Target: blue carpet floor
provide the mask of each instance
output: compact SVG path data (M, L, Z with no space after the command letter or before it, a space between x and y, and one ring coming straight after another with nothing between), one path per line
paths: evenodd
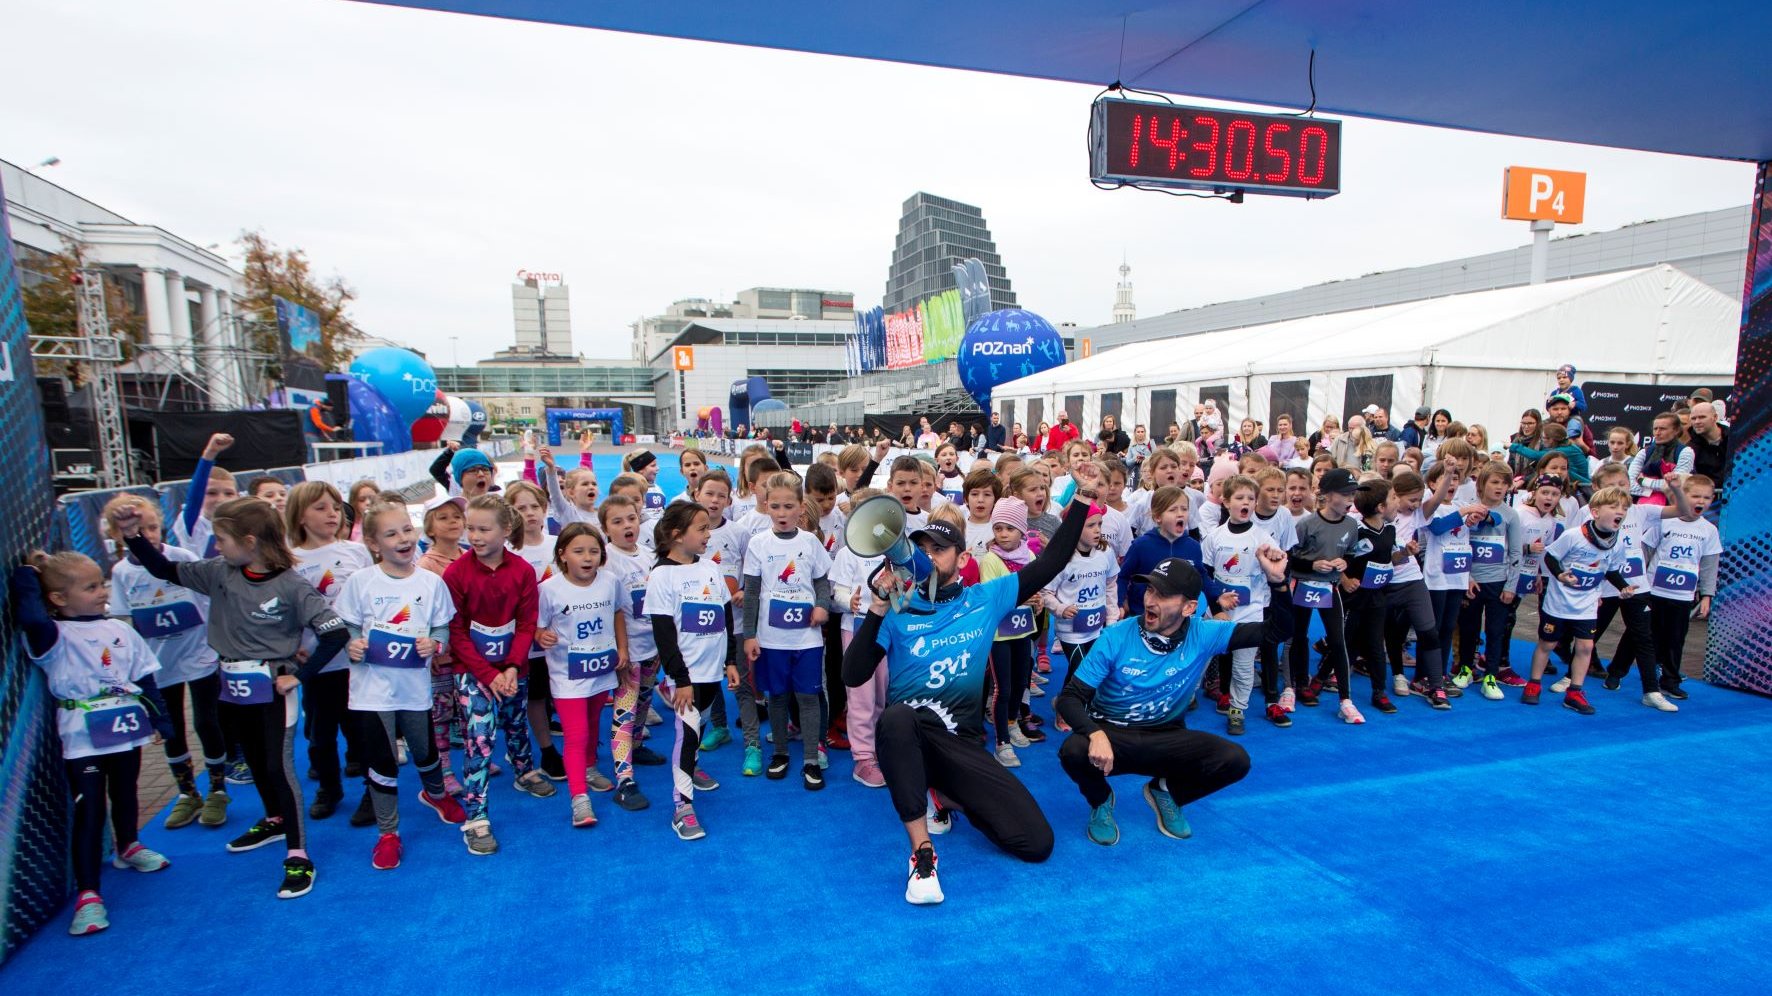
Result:
M1028 867L998 854L961 818L939 845L946 905L914 909L902 901L906 848L885 794L851 781L848 755L836 752L825 792L739 775L740 751L729 745L704 760L723 787L699 799L708 838L682 843L669 832L665 768L639 769L654 808L630 815L598 795L599 827L571 829L565 795L535 801L497 779L491 812L504 850L489 859L468 856L458 834L415 804L416 776L402 772L406 864L391 873L369 868L374 831L349 828L345 812L309 827L320 876L312 895L278 902L279 849L229 856L221 845L258 811L252 789L239 790L228 830L150 828L143 838L175 863L154 876L105 869L113 929L93 938L66 937L64 913L0 971L0 988L16 994L67 991L79 966L125 974L130 991L220 993L255 987L294 992L559 991L574 988L662 993L735 987L734 968L774 992L899 992L949 988L1119 991L1188 982L1215 990L1603 993L1758 991L1772 963L1765 773L1772 761L1772 701L1695 684L1681 714L1665 716L1638 705L1635 693L1596 691L1597 717L1577 717L1551 696L1538 709L1468 696L1444 715L1409 697L1398 714L1345 728L1329 708L1301 709L1290 731L1255 722L1243 741L1255 762L1248 780L1190 808L1194 839L1162 838L1133 778L1117 779L1123 842L1105 849L1084 839L1085 805L1055 763L1056 740L1025 750L1021 773L1058 831L1051 861ZM1218 716L1194 712L1196 728L1222 730Z

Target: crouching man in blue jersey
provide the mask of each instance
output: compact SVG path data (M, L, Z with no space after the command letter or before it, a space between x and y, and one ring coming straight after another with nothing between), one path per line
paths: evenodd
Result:
M1286 585L1287 554L1270 543L1256 552L1271 587L1268 608L1261 622L1238 623L1195 617L1203 582L1193 565L1181 558L1168 558L1134 581L1148 585L1142 615L1121 621L1105 629L1056 700L1055 710L1074 730L1060 748L1060 762L1092 808L1087 833L1092 842L1113 846L1119 839L1109 774L1151 775L1142 792L1165 836L1181 839L1192 835L1181 807L1241 780L1251 767L1247 753L1228 739L1185 728L1185 712L1212 657L1239 649L1286 642L1293 632L1291 601Z
M884 571L873 582L877 598L844 655L842 677L849 688L867 683L884 658L888 669L887 705L876 727L876 754L890 797L913 847L905 900L917 905L942 902L931 833L946 833L955 809L999 848L1027 862L1045 861L1053 849L1053 831L1030 792L985 748L983 736L984 684L989 668L991 644L1002 626L1031 629L1031 620L1013 618L1029 598L1053 581L1075 553L1100 479L1094 464L1083 463L1061 525L1039 556L1015 573L964 588L957 575L965 533L939 520L910 535L934 565L934 598L919 588L901 611L886 611L898 580ZM942 808L925 810L931 789L941 794Z

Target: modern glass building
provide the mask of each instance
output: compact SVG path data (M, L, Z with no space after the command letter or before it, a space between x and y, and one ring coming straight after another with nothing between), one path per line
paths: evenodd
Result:
M1017 307L1017 299L980 208L919 191L905 202L891 262L882 305L887 313L903 311L922 299L955 286L951 266L974 256L983 263L990 283L993 308Z

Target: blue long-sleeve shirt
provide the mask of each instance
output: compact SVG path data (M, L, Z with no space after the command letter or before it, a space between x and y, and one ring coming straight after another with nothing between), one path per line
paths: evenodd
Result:
M1137 538L1130 546L1121 567L1117 584L1119 601L1127 607L1128 615L1142 613L1145 584L1131 582L1133 576L1146 574L1158 564L1171 557L1178 557L1189 561L1201 575L1205 588L1204 593L1211 604L1223 590L1207 573L1203 562L1201 545L1192 536L1184 534L1172 541L1165 538L1159 530L1153 529Z
M201 514L202 506L205 500L209 480L214 464L208 458L200 458L194 470L182 512L182 518L187 535L193 530Z

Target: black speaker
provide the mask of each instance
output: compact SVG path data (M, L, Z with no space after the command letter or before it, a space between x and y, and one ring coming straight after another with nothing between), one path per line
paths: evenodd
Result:
M326 382L326 390L331 409L328 420L332 425L343 427L350 424L350 409L348 387L348 381L329 379Z
M49 425L65 424L71 419L65 380L60 377L40 377L36 378L41 398L45 421Z

